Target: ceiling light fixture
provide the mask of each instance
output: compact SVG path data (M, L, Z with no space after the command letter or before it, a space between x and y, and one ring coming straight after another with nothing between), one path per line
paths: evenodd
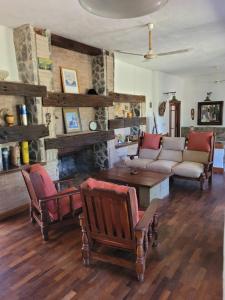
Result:
M144 16L152 13L158 10L166 4L169 0L138 0L140 1L134 0L79 0L80 4L84 9L93 14L99 16L107 18L117 19L121 19L134 18Z

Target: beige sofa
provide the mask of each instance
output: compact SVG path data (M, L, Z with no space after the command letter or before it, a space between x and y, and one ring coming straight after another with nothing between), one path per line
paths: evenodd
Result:
M185 145L186 139L183 137L163 137L162 139L161 148L157 150L149 149L139 149L139 155L134 157L132 159L126 158L124 162L127 167L138 169L144 169L156 172L169 174L172 173L176 177L181 177L187 179L196 180L200 181L201 190L203 187L204 179L209 179L209 183L211 183L212 175L212 162L210 161L211 153L207 152L199 151L186 150Z

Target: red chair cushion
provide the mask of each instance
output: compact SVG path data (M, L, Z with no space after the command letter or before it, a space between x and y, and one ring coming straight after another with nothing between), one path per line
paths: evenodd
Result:
M211 148L211 139L213 135L213 132L202 132L192 131L194 132L190 132L188 136L188 145L187 149L189 150L202 151L206 152L210 152Z
M65 192L71 192L77 189L73 188L66 189L60 192L57 192L56 188L53 182L47 172L43 166L39 164L31 165L30 172L30 178L36 194L37 198L40 199L47 197L60 195ZM57 204L56 200L48 201L47 204L48 211L51 219L54 221L58 220L59 218L61 216L62 217L71 212L70 201L69 196L66 196L59 200L59 207L60 215L59 217L58 215ZM75 209L82 207L81 203L80 194L72 195L72 208Z
M144 213L144 211L138 211L138 221L143 217Z
M161 135L157 134L154 134L144 133L144 137L143 142L141 148L144 149L155 149L155 150L160 148L160 143Z
M89 178L86 182L89 189L97 189L108 190L112 190L118 193L127 193L129 191L129 187L121 185L119 185L112 183L102 181L93 179L94 178Z
M71 208L73 212L75 210L76 210L82 207L82 205L80 193L78 193L71 196L72 197L68 196L63 197L63 199L60 199L59 204L60 217L59 215L58 217L58 213L56 209L53 214L51 210L51 216L53 220L57 220L61 217L60 216L62 217L70 213L71 213ZM72 192L77 191L77 189L73 187L71 187L63 190L57 193L57 196L61 195L66 192ZM57 209L56 202L56 200L54 201L55 203L54 208ZM71 199L71 206L70 203L70 197ZM71 207L72 205L72 208Z

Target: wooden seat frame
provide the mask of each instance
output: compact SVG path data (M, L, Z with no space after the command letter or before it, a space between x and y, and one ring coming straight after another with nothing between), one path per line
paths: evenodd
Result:
M158 199L153 200L143 216L135 226L133 226L132 211L131 213L132 208L130 203L131 199L134 194L135 188L129 188L129 192L126 194L119 194L113 191L107 191L99 189L89 190L84 182L81 186L81 193L83 212L79 217L82 231L82 255L84 264L89 265L91 259L95 259L125 267L133 270L136 269L137 277L139 281L144 281L145 263L149 250L149 243L153 242L153 246L157 246L158 233L157 235L158 216L156 212L156 209L159 203ZM113 247L118 249L125 250L134 254L136 258L136 262L131 262L126 259L104 254L99 251L99 246ZM109 209L114 209L114 216L117 218L113 222L112 214ZM123 222L121 220L121 213Z

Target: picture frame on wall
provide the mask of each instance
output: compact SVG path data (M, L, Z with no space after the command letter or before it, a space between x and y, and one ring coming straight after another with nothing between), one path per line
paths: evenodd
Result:
M79 89L77 73L75 69L71 69L62 67L60 67L61 76L63 91L65 93L77 94L79 93Z
M223 125L223 101L205 101L203 102L198 102L198 125Z
M65 129L65 132L68 133L80 132L82 130L80 117L79 108L75 108L73 107L71 108L63 108L63 117Z

